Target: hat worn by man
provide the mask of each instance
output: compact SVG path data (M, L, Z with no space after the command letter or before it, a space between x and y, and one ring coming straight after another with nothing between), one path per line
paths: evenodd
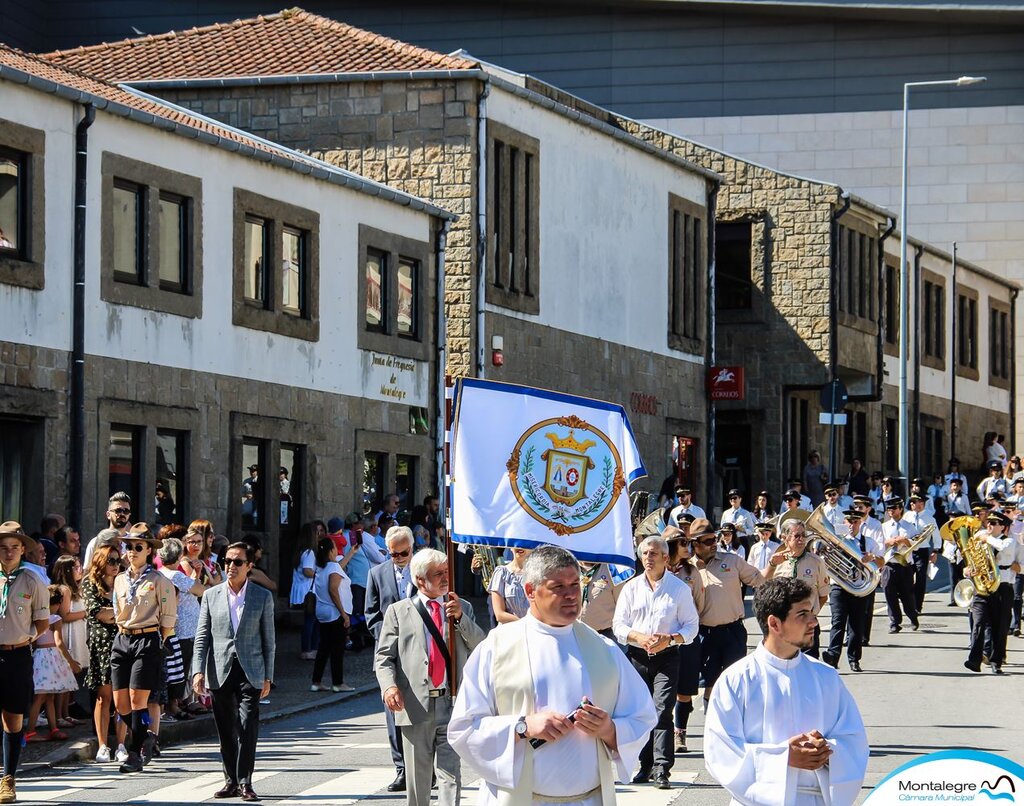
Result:
M1002 470L1003 464L998 460L992 460L987 463L987 467L990 471L993 470Z
M860 520L864 519L865 515L858 510L854 509L847 509L843 511L844 518L848 520Z
M775 524L770 521L760 521L755 524L755 528L759 530L775 530Z
M902 509L904 508L904 501L898 496L888 496L883 503L886 510L897 508Z
M882 477L881 481L883 484L887 484L894 487L894 479L890 476L887 475Z
M989 507L981 502L974 502L971 506L972 513L976 515L988 511Z
M870 496L864 495L854 495L853 498L854 503L859 505L872 506L873 502Z
M830 492L839 492L839 482L834 480L826 483L823 490L826 494Z
M675 491L677 494L684 493L690 493L692 489L688 486L684 485L679 485L675 487Z
M340 534L344 529L345 523L343 519L336 516L328 519L327 528L328 534Z
M259 470L259 466L257 464L253 464L248 467L248 470L251 472L255 470Z
M705 518L697 518L689 525L689 538L694 539L707 535L714 535L715 531L709 520Z
M677 517L677 522L681 525L688 524L692 523L695 519L694 515L690 513L683 513Z
M162 547L162 540L158 539L153 533L149 525L144 522L140 522L133 525L129 530L125 538L126 541L139 540L149 543L154 549L158 549Z
M988 514L985 519L988 524L993 522L998 523L1005 527L1009 527L1012 523L1011 519L1001 512L996 511Z
M909 499L910 502L922 502L926 501L926 497L919 493L915 492L910 494Z
M26 553L34 550L37 546L36 541L26 534L19 523L15 521L7 521L0 524L0 539L12 537L18 538L22 543Z
M741 497L742 495L741 491L737 488L733 488L728 491L727 496L728 498L737 497Z

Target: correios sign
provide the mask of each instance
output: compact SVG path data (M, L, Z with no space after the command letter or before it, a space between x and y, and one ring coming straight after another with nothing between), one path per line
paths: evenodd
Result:
M745 396L744 371L743 366L716 366L709 369L708 382L709 396L712 401L719 400L730 400L743 401Z

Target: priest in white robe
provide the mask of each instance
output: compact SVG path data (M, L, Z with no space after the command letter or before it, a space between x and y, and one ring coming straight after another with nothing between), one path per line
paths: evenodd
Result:
M531 609L522 620L498 626L468 659L448 729L449 742L465 763L484 779L479 800L480 806L528 806L555 802L561 806L609 806L615 802L615 780L627 781L657 717L648 688L616 645L577 620L581 605L580 566L570 552L549 545L533 552L524 564L523 581Z
M812 643L816 624L809 585L797 579L776 577L754 592L754 611L765 637L755 652L729 667L719 679L711 696L705 723L704 744L705 764L710 773L732 796L732 803L753 806L850 806L860 794L869 752L864 725L857 706L835 669L800 652Z

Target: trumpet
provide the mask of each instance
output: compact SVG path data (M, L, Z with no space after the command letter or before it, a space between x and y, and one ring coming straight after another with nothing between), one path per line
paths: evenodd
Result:
M967 566L973 571L972 576L959 581L954 589L954 600L960 607L969 607L975 595L989 596L999 588L999 571L994 552L987 542L976 539L976 533L982 528L980 519L970 516L962 516L948 521L941 527L940 534L943 539L954 544L959 548Z
M912 538L909 545L896 547L893 552L895 556L897 556L904 562L909 562L912 556L914 551L921 547L925 542L930 539L936 528L935 525L930 524L923 529L920 533Z
M824 515L823 505L819 505L805 521L805 528L816 537L808 548L824 560L832 580L851 595L858 597L868 596L875 590L880 581L880 572L876 566L865 561L862 554L850 545L839 535Z

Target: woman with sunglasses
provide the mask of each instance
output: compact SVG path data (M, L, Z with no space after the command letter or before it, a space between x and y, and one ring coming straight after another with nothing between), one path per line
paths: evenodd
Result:
M689 715L693 711L692 698L699 693L701 662L700 641L696 640L679 646L679 667L674 714L675 753L687 753L686 737ZM696 565L692 540L680 529L669 525L662 534L669 547L668 570L689 586L698 614L704 609L705 590L703 580Z
M114 580L121 571L120 536L116 529L106 529L98 535L95 549L81 588L86 610L87 641L90 657L85 684L95 695L94 722L98 742L97 763L109 763L113 758L107 742L113 700L110 673L110 654L117 628L115 624L111 597ZM115 729L117 748L115 757L118 762L125 762L128 757L124 744L127 726L118 719Z
M212 558L212 547L215 536L213 525L209 520L198 519L191 522L183 540L185 552L180 564L180 570L205 587L210 587L225 581L220 567Z
M148 706L149 694L160 686L163 667L163 642L174 634L177 615L175 587L169 579L157 571L153 564L155 552L162 544L146 523L136 523L124 538L128 563L126 570L114 580L112 602L118 634L114 639L110 659L114 704L123 722L130 722L131 734L128 759L119 767L125 773L142 771L144 756L151 757L154 743L153 734L148 731L150 720Z

